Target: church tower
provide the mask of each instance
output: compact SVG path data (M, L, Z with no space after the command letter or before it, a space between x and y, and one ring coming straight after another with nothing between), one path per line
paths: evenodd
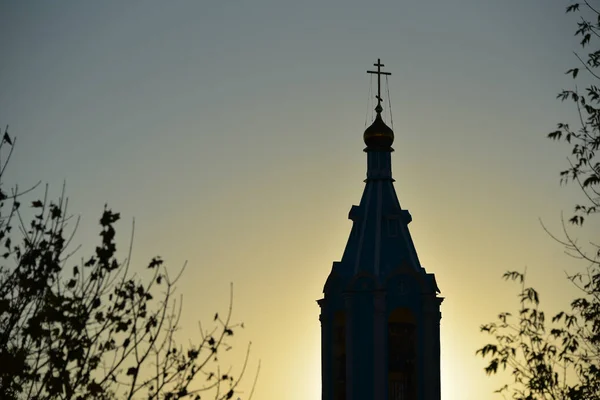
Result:
M324 297L319 300L322 342L322 400L440 400L440 306L442 302L434 275L426 272L420 263L408 227L412 219L409 212L401 207L393 185L391 160L394 131L382 120L381 76L391 74L380 70L384 66L378 59L376 71L366 71L377 76L378 85L376 115L372 124L364 132L365 151L367 156L367 170L364 191L359 205L352 206L349 213L352 227L341 261L335 262L324 286Z

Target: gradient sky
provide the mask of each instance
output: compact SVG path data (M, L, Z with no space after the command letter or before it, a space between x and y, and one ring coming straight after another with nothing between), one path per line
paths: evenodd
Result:
M414 216L410 227L423 267L435 274L445 300L442 306L442 399L470 400L500 398L492 392L502 381L484 377L484 362L473 353L488 339L479 332L479 326L494 319L498 312L516 308L516 287L499 279L505 270L526 268L551 312L567 305L571 293L563 270L578 266L541 228L539 219L558 232L562 210L568 213L579 195L574 187L560 187L557 174L566 164L568 149L543 138L558 122L574 120L574 107L555 100L556 92L573 84L563 72L576 64L575 17L563 15L568 0L292 1L273 0L175 1L103 1L1 1L0 121L18 141L8 180L24 186L40 181L49 183L55 197L66 180L71 212L83 216L77 240L88 253L97 241L98 221L104 202L123 214L119 234L125 248L135 216L134 264L141 272L149 258L159 253L175 270L188 260L188 267L179 288L184 297L182 341L197 335L197 320L209 321L215 310L226 310L229 282L234 282L234 317L247 325L234 342L239 361L249 340L253 342L250 371L263 361L254 399L320 399L320 333L317 300L333 261L340 260L352 223L346 218L351 205L359 203L366 167L362 138L369 101L369 78L366 72L379 56L391 72L390 91L396 137L393 167L399 201ZM251 372L243 388L251 386Z

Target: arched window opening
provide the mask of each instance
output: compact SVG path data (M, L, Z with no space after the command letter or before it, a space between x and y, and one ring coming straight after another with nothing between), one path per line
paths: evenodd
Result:
M416 325L414 317L409 309L396 309L391 314L388 321L388 400L416 400Z
M335 400L346 400L346 321L344 312L337 312L334 317L333 348L333 356L334 396Z

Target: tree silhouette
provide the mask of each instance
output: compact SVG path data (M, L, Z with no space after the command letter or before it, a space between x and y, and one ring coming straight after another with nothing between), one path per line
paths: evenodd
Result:
M583 267L580 272L568 275L568 280L580 290L580 295L571 302L569 311L561 311L548 322L540 306L539 294L533 287L527 287L525 273L510 271L504 274L504 278L518 282L521 286L519 293L521 307L514 316L506 312L499 315L498 322L482 325L481 330L492 335L495 343L487 344L476 353L490 360L485 370L489 374L496 374L499 367L510 370L514 379L514 383L503 386L498 392L511 395L513 399L581 399L591 400L600 399L600 245L591 240L588 246L582 246L572 234L563 219L562 237L552 234L544 227L551 237L565 247L566 252L581 262ZM580 44L587 55L574 54L581 65L566 71L575 79L585 77L585 91L574 89L561 91L557 97L563 101L570 100L575 104L579 115L579 125L575 130L568 123L559 123L556 130L547 135L550 139L567 143L571 148L568 167L560 173L561 183L575 183L583 194L583 202L575 205L573 214L567 222L575 226L592 223L597 227L598 221L592 218L600 212L600 160L597 153L600 146L600 89L597 85L600 78L600 50L597 45L600 37L600 4L585 0L570 4L565 11L580 14L575 35L581 39Z
M31 189L20 192L17 187L8 193L3 186L6 168L16 141L5 131L0 146L0 153L5 159L0 165L0 295L0 398L5 399L172 399L198 399L206 394L218 399L228 399L234 396L247 365L249 350L239 371L234 375L230 369L221 369L217 355L232 348L227 341L242 324L233 324L231 320L231 297L227 315L222 320L216 313L213 328L205 331L201 328L199 340L185 347L176 343L175 336L182 307L174 301L175 285L183 270L171 277L160 256L153 258L147 265L149 279L145 280L130 272L131 245L125 262L116 259L115 225L121 216L105 207L100 219L100 242L93 254L77 263L68 249L74 236L78 221L67 217L67 201L63 193L57 201L49 200L46 191L43 199L31 201L29 208L35 213L27 223L21 202L24 197L33 193Z

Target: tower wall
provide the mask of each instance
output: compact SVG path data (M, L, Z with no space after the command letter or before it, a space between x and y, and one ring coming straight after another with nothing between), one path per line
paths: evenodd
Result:
M386 280L384 285L377 284L370 279L355 279L345 288L341 285L333 285L337 290L326 294L325 298L319 301L321 307L323 400L440 400L440 305L442 300L433 292L427 291L427 283L423 277L413 272L395 272ZM391 365L399 360L390 359L398 349L394 348L395 343L390 343L390 332L394 322L414 325L414 367L408 368L404 365L393 374ZM341 337L335 333L336 316L344 312L345 324L346 373L345 380L345 396L337 389L336 370L338 363L335 350ZM405 378L411 381L403 392L403 397L392 398ZM408 370L415 374L406 376Z

